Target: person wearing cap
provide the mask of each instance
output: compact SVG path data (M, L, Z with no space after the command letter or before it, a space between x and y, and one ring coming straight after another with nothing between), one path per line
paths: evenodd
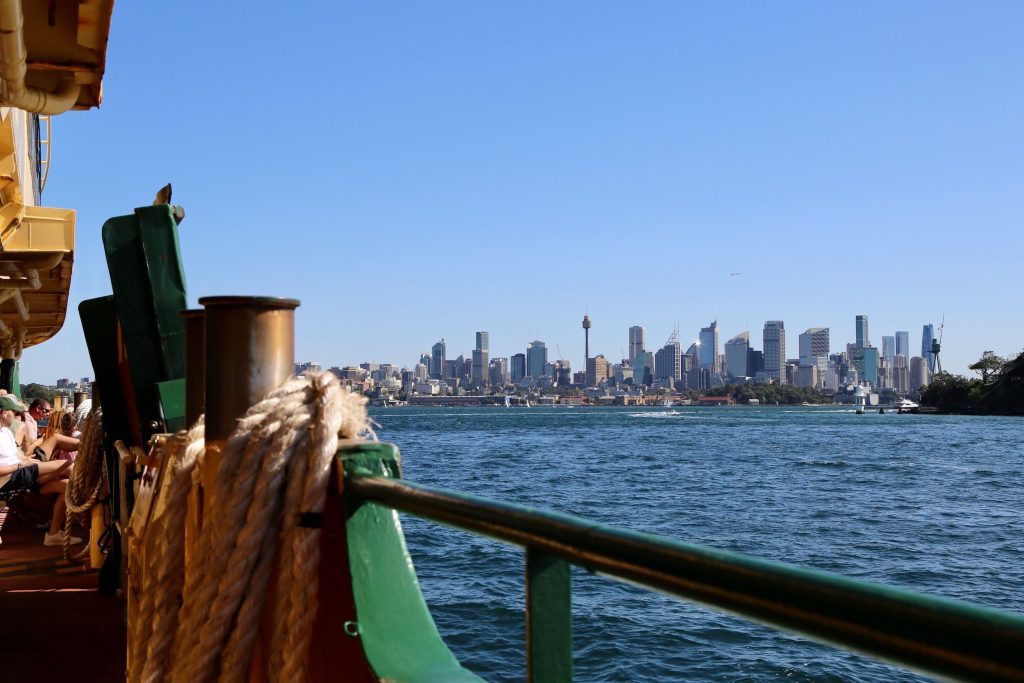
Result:
M52 410L49 402L41 398L35 398L27 411L21 404L22 414L22 423L16 429L13 425L10 428L17 442L27 456L44 461L49 460L51 452L54 448L69 452L77 451L78 443L77 439L58 432L59 436L55 444L48 448L43 448L43 439L39 438L38 422L48 418Z
M21 490L36 490L44 494L58 494L54 507L48 532L44 536L44 545L63 545L65 538L62 528L66 507L65 494L67 479L72 463L63 460L40 462L26 456L18 446L10 428L14 421L15 411L23 410L23 406L12 395L1 395L0 400L0 493L8 493ZM55 444L55 438L44 439L41 448L49 455ZM72 537L71 543L82 543L81 539Z

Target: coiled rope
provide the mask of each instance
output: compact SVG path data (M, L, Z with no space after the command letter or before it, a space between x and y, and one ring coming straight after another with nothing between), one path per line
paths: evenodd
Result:
M190 683L208 681L242 681L246 676L263 613L268 584L276 562L277 582L272 610L274 630L269 647L267 680L304 682L318 592L319 529L299 526L303 513L322 513L331 469L339 438L373 437L363 398L343 387L331 373L311 373L288 381L247 412L219 455L214 491L207 492L202 527L182 580L176 578L177 565L166 570L167 577L146 587L162 594L151 598L154 624L150 632L141 673L132 666L132 680ZM177 469L172 489L177 490L177 477L191 481L196 469L186 475L188 454ZM180 544L161 552L165 562L183 555ZM176 615L162 607L179 598L182 606ZM200 450L198 433L185 448ZM149 610L149 597L143 599L142 610ZM170 535L181 536L182 531L167 529ZM166 618L156 616L161 612L172 615Z
M166 675L167 662L177 624L178 602L184 578L186 505L194 484L193 474L200 465L204 452L204 423L201 417L194 427L173 440L174 446L169 454L164 475L168 480L165 511L153 520L146 533L155 537L157 541L145 555L144 579L147 583L140 596L140 603L129 641L131 652L129 658L131 668L129 681L163 681Z
M76 516L81 517L94 506L99 498L105 479L103 475L104 464L102 454L102 409L98 406L87 417L81 427L81 435L78 452L65 493L66 509L64 525L64 539L63 552L65 559L71 560L71 543L73 522Z

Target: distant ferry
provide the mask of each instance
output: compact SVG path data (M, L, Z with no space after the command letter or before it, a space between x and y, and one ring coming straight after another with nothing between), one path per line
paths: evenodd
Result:
M893 406L900 411L906 411L919 408L919 404L916 403L908 399L904 398L896 402Z

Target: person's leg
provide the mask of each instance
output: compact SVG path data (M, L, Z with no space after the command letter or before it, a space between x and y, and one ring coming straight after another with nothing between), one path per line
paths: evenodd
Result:
M67 481L63 479L56 479L45 484L40 487L39 492L45 494L58 494L58 496L53 509L49 531L50 534L56 534L61 530L65 518L66 508L65 492L67 485Z
M59 460L54 460L37 463L38 473L36 483L40 485L45 484L56 479L65 479L69 477L73 464L71 461Z

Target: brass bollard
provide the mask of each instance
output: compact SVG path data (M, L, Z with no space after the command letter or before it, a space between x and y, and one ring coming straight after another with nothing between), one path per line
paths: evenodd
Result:
M205 309L188 309L180 313L185 320L185 372L186 378L185 401L185 411L186 427L191 428L205 411Z

